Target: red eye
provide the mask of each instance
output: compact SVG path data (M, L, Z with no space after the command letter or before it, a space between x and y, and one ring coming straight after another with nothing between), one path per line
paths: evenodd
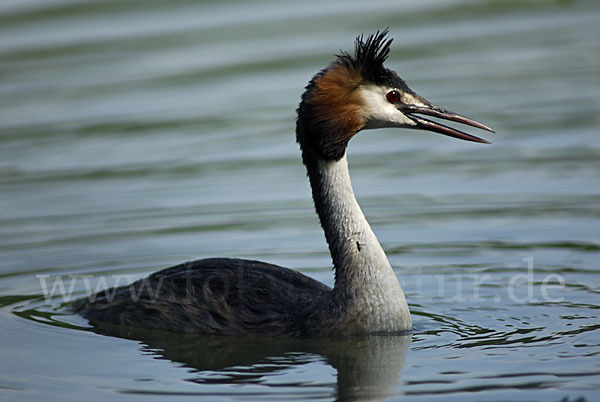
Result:
M400 95L398 91L394 90L392 90L386 94L386 97L387 101L393 104L395 104L399 102L400 100Z

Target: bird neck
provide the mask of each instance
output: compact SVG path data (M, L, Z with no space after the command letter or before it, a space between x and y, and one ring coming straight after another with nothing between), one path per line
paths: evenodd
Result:
M350 178L346 156L344 155L339 161L330 161L318 160L315 167L317 173L311 181L316 210L326 237L336 272L336 289L348 283L359 274L373 266L385 269L391 269L386 256L381 246L366 219L355 197Z
M356 200L351 183L347 160L345 154L338 160L324 160L309 149L303 148L303 159L307 169L316 210L328 244L335 270L335 284L332 294L334 304L344 310L346 315L358 315L354 321L360 322L370 331L398 331L410 329L410 316L403 292L383 250Z

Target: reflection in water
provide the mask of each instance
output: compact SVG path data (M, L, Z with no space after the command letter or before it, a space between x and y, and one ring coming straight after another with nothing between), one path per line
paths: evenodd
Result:
M222 383L235 384L255 384L266 376L317 360L321 357L337 371L337 400L365 400L382 399L390 396L393 387L399 383L399 375L403 368L407 350L411 342L411 335L377 335L349 338L310 338L300 339L218 336L191 334L108 325L104 324L96 326L95 331L101 334L139 341L144 344L143 350L151 353L157 357L184 364L196 375L188 380L200 384ZM221 374L218 378L200 375L208 370Z

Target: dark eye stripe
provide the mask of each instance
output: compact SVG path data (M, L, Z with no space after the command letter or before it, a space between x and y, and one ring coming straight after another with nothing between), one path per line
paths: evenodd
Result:
M398 91L394 90L392 90L386 94L386 97L387 101L393 104L395 104L399 102L400 100L400 95Z

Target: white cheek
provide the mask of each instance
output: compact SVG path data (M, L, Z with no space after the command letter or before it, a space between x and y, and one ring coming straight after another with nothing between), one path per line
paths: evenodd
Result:
M363 114L367 121L365 128L368 129L392 127L406 127L415 126L414 122L399 111L395 105L388 102L386 98L386 93L391 90L373 85L368 85L360 88L359 90L364 102Z

